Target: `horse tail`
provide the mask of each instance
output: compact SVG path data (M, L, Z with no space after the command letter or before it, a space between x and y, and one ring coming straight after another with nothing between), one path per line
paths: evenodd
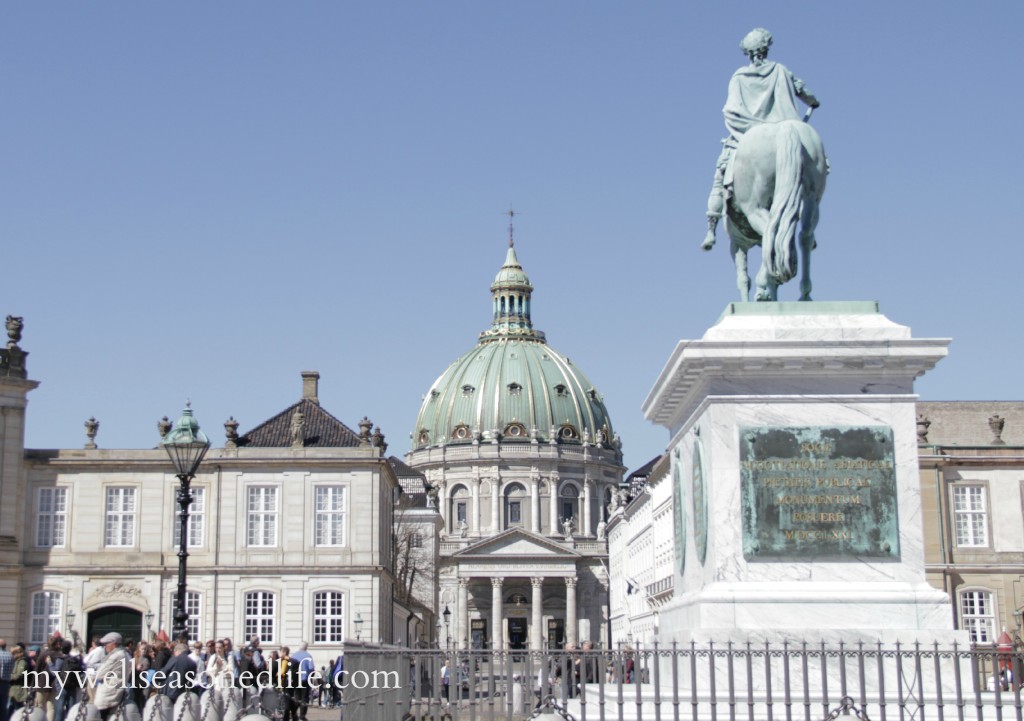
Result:
M797 274L796 230L800 212L800 203L802 195L803 148L798 131L789 123L783 123L776 138L776 170L774 194L766 228L762 241L763 250L767 255L768 270L771 277L781 284L793 278Z

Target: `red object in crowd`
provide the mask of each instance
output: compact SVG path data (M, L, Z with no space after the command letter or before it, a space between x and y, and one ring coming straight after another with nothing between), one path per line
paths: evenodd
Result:
M997 639L996 646L998 654L1000 669L1003 670L1010 668L1011 664L1011 655L1014 650L1014 643L1008 632L1004 630Z

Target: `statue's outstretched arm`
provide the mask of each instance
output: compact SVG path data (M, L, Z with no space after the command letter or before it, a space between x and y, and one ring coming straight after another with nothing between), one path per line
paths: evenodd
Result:
M794 88L798 97L812 108L816 108L820 106L820 102L812 92L806 86L803 81L794 76Z

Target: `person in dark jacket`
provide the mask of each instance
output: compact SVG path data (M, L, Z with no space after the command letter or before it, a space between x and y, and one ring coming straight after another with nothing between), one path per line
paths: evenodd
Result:
M190 658L187 645L179 642L175 647L173 656L154 678L154 685L159 686L159 693L163 694L173 703L184 692L191 691L196 679L197 669L195 662Z

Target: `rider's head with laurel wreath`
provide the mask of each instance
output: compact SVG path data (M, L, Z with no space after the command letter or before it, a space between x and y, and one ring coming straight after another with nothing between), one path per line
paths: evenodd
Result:
M763 28L755 28L744 37L740 44L740 47L754 65L761 65L767 58L768 52L773 40L770 32Z

